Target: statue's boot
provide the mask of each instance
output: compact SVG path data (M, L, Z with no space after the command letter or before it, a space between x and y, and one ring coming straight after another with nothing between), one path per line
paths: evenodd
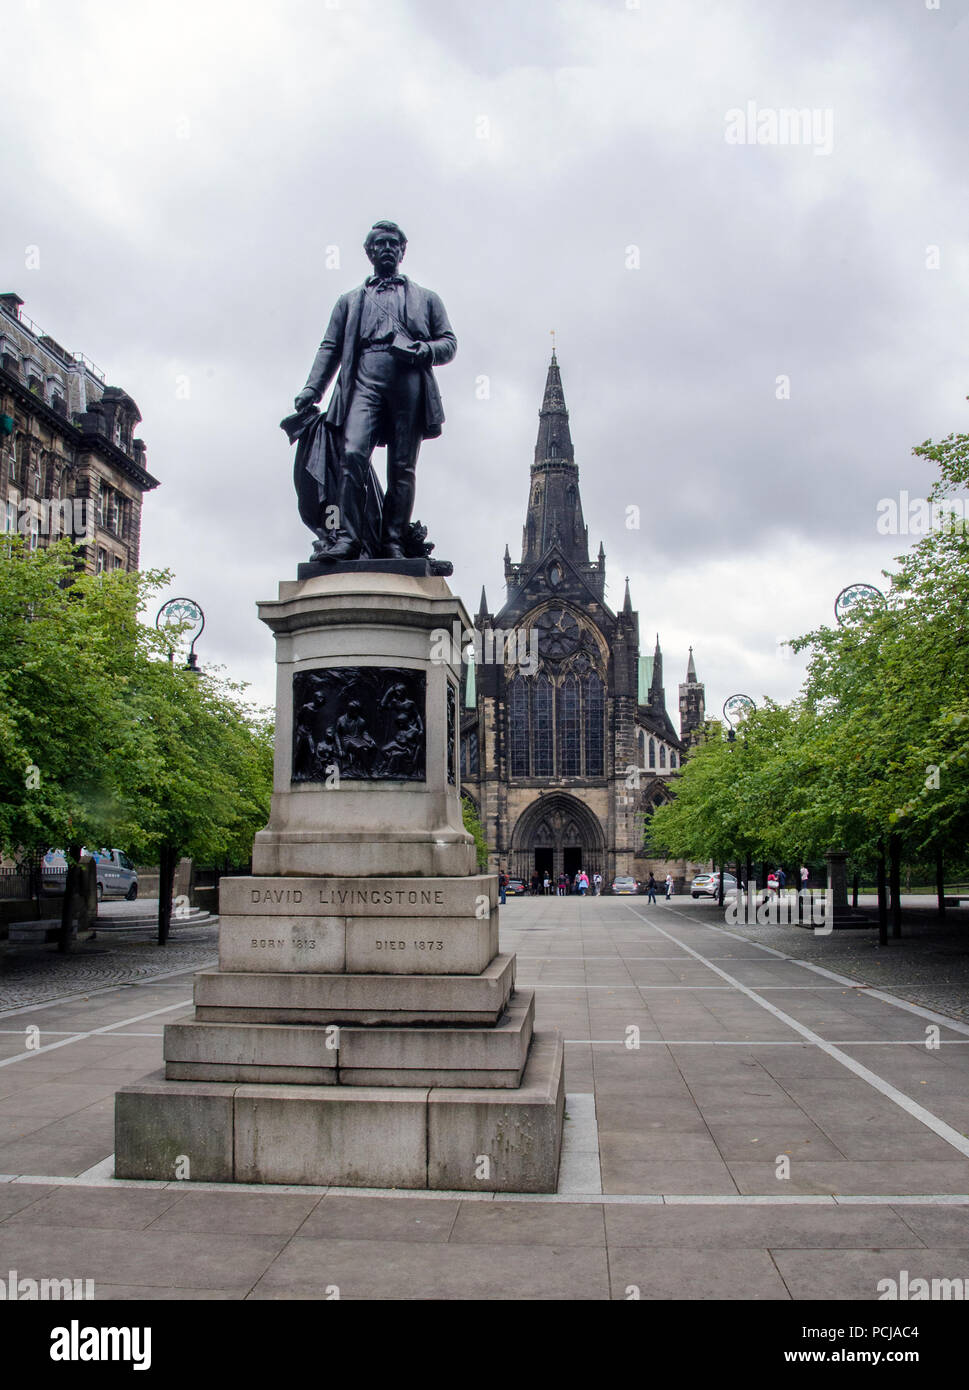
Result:
M384 557L395 559L406 558L403 546L403 535L412 514L415 490L413 464L408 468L395 470L396 475L385 499L384 508L382 553Z
M365 494L364 483L361 474L365 474L367 460L348 456L344 460L344 469L340 484L339 499L340 529L336 532L333 543L323 558L327 560L342 560L359 558L362 550L361 540Z

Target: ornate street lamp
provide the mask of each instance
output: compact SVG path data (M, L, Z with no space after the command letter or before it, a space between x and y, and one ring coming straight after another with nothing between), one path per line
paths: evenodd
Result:
M756 705L752 698L741 693L729 696L723 703L723 715L729 727L727 740L733 742L736 734L736 728L756 709Z
M166 633L177 629L179 636L191 636L191 641L185 669L195 675L201 675L195 652L195 644L205 627L205 615L199 604L190 598L178 597L168 601L160 608L157 615L155 625L160 632ZM174 653L174 642L169 649L169 660L173 663Z
M852 609L860 603L872 599L886 603L885 596L876 586L862 582L849 585L842 589L837 596L834 606L835 617L838 624L842 625Z

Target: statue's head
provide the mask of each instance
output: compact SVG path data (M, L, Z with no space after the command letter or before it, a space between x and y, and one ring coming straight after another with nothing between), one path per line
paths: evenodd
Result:
M394 274L405 253L407 242L406 236L398 225L391 221L377 221L368 234L364 244L365 251L376 271L384 276Z

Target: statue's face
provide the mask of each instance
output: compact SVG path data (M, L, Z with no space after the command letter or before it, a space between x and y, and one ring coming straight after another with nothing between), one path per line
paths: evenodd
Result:
M371 243L368 251L368 255L377 273L383 276L391 276L395 274L403 256L403 250L399 238L392 232L378 232Z

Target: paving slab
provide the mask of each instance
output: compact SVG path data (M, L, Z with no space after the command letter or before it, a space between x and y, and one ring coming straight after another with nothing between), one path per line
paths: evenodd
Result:
M164 1025L190 1013L190 973L50 1002L42 973L0 1022L0 1116L0 1174L31 1181L0 1180L0 1267L95 1278L97 1298L318 1299L337 1283L342 1298L628 1298L633 1285L641 1298L874 1298L878 1278L969 1274L969 1157L846 1066L851 1057L964 1136L969 1130L969 1046L966 1019L941 1017L939 1049L924 1048L928 1018L901 1005L924 990L904 975L919 943L894 945L892 959L793 929L760 935L791 959L769 956L747 932L727 934L705 903L630 909L625 900L513 899L500 915L502 951L515 952L518 989L534 988L538 1029L558 1029L565 1039L566 1087L583 1124L567 1125L558 1196L353 1192L116 1184L110 1177L113 1092L159 1071ZM49 1051L22 1057L28 1025L38 1027ZM859 974L855 985L819 974L810 965ZM632 1023L641 1031L639 1049L624 1046ZM790 1158L790 1177L778 1177L779 1153Z

